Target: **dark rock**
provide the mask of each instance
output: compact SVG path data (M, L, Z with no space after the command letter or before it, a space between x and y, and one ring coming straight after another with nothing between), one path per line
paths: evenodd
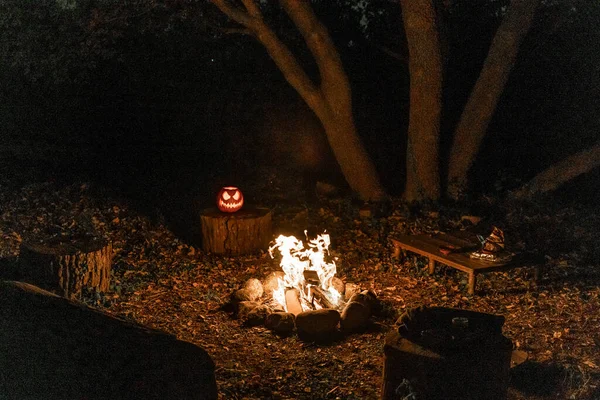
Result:
M340 319L340 314L337 310L329 309L323 309L319 310L302 312L296 316L296 327L299 337L304 340L324 341L332 339L335 335Z
M237 303L247 301L255 301L258 299L250 290L243 288L237 290L232 294L231 299L232 302Z
M378 301L375 293L371 290L365 290L355 294L350 298L350 302L356 302L361 304L368 308L371 312L378 307Z
M246 313L244 315L242 319L244 324L248 326L255 326L264 325L266 317L273 311L265 305L259 305L253 308L252 308Z
M260 303L251 301L242 301L238 303L237 304L237 317L240 319L244 320L248 317L246 317L252 310L260 305Z
M89 308L79 303L56 296L35 286L18 282L0 282L0 371L2 371L1 398L14 399L41 399L56 400L85 398L90 400L115 399L217 399L217 389L213 361L203 349L191 343L177 340L174 336L125 321Z
M294 330L295 326L295 317L293 314L285 312L275 312L270 314L266 317L265 324L266 327L280 334L289 334Z
M274 290L275 290L279 287L278 283L278 279L282 279L285 275L283 271L275 271L267 275L263 281L263 285L264 293L270 296Z
M370 308L361 303L355 302L349 302L346 306L341 315L340 326L343 333L351 333L363 330L367 327L371 313Z

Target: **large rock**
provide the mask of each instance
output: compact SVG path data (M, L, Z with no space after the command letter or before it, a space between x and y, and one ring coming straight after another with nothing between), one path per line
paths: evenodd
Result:
M274 312L266 317L265 326L270 329L277 333L284 335L289 334L294 331L295 325L295 317L293 314L285 312Z
M367 327L371 312L370 308L359 302L350 302L345 307L341 315L340 325L342 332L347 334L364 330Z
M271 296L273 291L279 287L279 279L283 279L286 274L282 271L275 271L270 273L264 278L263 283L263 287L265 295Z
M360 303L361 304L368 308L371 313L378 308L378 300L375 293L371 290L363 290L362 292L356 293L350 298L350 302Z
M273 311L267 306L265 305L259 305L249 311L242 319L244 324L248 326L255 326L264 325L266 317Z
M242 289L247 290L252 298L252 302L258 299L263 296L264 290L261 281L255 278L249 278L245 283L242 288Z
M77 399L99 400L104 399L217 399L217 390L213 362L205 350L191 343L178 340L173 336L124 321L91 309L81 304L54 295L35 286L18 282L0 282L0 397L10 399L46 399L50 400Z
M360 290L360 286L356 284L349 282L345 284L345 288L344 293L346 301L350 301L350 300L354 294L358 293Z
M302 312L296 316L296 327L299 337L304 340L317 341L327 341L335 339L337 336L337 329L340 319L340 314L337 310L331 309L323 309L319 310Z

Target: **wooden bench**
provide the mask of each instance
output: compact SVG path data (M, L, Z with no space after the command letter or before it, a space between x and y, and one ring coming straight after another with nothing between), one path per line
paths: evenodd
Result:
M468 273L468 294L474 294L477 274L507 270L520 267L535 266L535 280L539 282L542 265L529 254L516 254L509 262L489 262L470 258L469 253L474 250L478 249L478 241L475 235L461 231L454 233L446 233L396 236L390 239L394 247L393 258L399 258L401 251L409 251L429 258L429 272L433 275L436 261L440 263L464 272ZM450 248L454 250L448 254L444 254L439 250L442 248Z

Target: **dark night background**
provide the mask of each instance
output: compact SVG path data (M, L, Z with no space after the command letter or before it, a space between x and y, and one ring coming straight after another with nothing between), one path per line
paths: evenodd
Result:
M600 2L596 0L542 0L516 61L470 175L468 194L459 200L407 204L403 199L409 105L408 53L399 1L367 0L311 0L311 4L333 38L351 82L357 129L392 200L388 204L364 204L347 192L319 124L275 66L258 40L229 30L236 26L206 0L0 0L0 399L7 389L16 398L126 398L190 398L173 390L211 398L218 398L380 399L386 336L397 332L399 316L420 306L468 309L504 316L503 330L520 359L510 369L509 399L600 399L600 248L598 244L600 167L576 178L551 193L518 200L509 195L543 169L598 143L600 128ZM280 336L263 325L250 327L227 308L248 282L281 272L280 259L270 257L264 244L256 245L252 254L220 253L201 241L200 209L214 206L216 193L224 185L239 185L247 203L271 209L264 235L329 233L338 276L346 284L375 293L378 301L365 329L321 346L302 341L297 335ZM441 178L445 175L453 132L510 0L439 0L444 6L445 69L441 131ZM429 274L429 259L393 249L391 238L407 235L428 236L457 230L484 237L496 226L506 232L506 250L533 257L516 259L512 267L543 267L542 280L533 281L533 268L491 272L479 278L440 264ZM20 281L39 284L27 276L27 268L44 273L56 265L53 260L40 269L26 260L28 246L58 242L68 244L91 237L101 240L110 289L86 288L76 303L23 286ZM265 18L314 79L319 73L299 34L275 1L261 1ZM339 196L310 197L317 181L340 186ZM214 396L204 392L198 377L210 378ZM71 279L90 269L87 261L81 261ZM462 243L456 252L472 251ZM176 337L184 347L172 347ZM217 215L229 225L230 216Z
M42 170L48 180L79 178L98 180L140 200L150 209L172 209L175 201L185 204L209 202L219 185L230 183L246 187L248 199L258 201L271 176L285 170L282 182L306 170L317 179L339 181L337 174L322 174L332 163L319 159L317 165L295 157L291 146L312 146L305 136L322 134L258 42L244 35L222 34L215 27L224 25L225 17L204 2L177 0L128 2L120 4L110 2L40 1L3 2L0 110L2 157L6 164L19 165L19 171ZM600 7L592 1L544 2L523 45L471 176L473 192L502 194L553 163L595 142L599 132L600 32ZM328 28L339 49L352 84L356 124L390 194L401 195L408 112L408 76L406 47L399 4L374 0L365 11L370 23L366 29L359 24L361 13L351 8L353 1L315 1L315 10ZM442 137L446 150L454 127L486 55L506 1L455 1L448 9L446 31L448 45ZM596 183L600 172L596 170L571 182L558 192L559 197L590 202L598 195ZM310 71L311 60L283 13L273 9L266 16ZM393 50L395 58L383 50Z

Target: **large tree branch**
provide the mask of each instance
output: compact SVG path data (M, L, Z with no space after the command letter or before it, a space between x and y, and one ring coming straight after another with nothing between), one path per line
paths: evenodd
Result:
M254 0L242 0L244 6L250 15L255 18L262 20L262 14L259 7L257 5Z
M347 79L340 79L346 77L339 54L332 40L325 27L316 17L310 6L310 2L302 0L280 0L282 6L297 28L303 37L309 50L313 56L318 67L321 80L320 84L322 93L333 111L351 109L351 90Z
M242 0L246 11L240 8L232 6L228 0L211 0L221 11L233 20L249 29L265 48L270 56L284 76L287 82L294 88L313 110L318 106L320 95L317 87L308 76L288 47L281 41L270 27L264 22L260 10L253 0Z
M450 155L448 178L450 195L455 198L466 185L467 174L475 159L485 136L486 132L515 61L521 42L527 33L540 0L512 0L508 11L496 33L478 79L466 104L457 127Z
M252 30L256 24L253 17L248 13L242 9L234 6L230 4L228 0L210 0L213 4L217 6L223 13L236 22Z
M600 165L600 141L590 148L584 150L572 155L542 171L526 184L522 187L511 194L513 198L527 198L539 193L543 193L552 191L568 181L580 175L588 172Z

